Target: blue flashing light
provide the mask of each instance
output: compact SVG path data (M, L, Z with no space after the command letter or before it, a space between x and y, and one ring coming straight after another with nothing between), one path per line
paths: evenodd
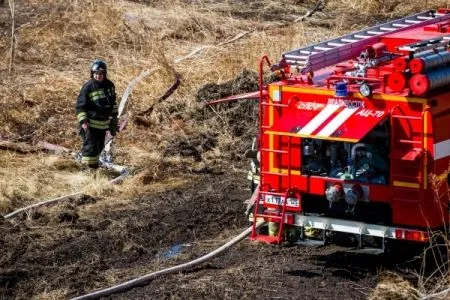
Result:
M347 84L346 82L337 82L335 86L336 89L335 94L336 97L346 97L348 95Z

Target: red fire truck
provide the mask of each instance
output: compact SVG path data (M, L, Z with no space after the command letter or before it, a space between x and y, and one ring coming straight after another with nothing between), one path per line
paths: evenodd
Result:
M347 233L359 237L360 248L366 236L380 239L382 250L386 240L402 240L428 242L431 231L446 229L449 219L450 104L450 10L441 9L427 11L316 44L286 52L277 63L272 64L267 56L262 56L259 67L259 105L260 117L258 145L258 182L252 219L268 221L268 230L254 225L251 239L277 244L284 241L292 230L296 239L303 240L312 229L323 242L333 232ZM267 84L263 84L263 74L267 68L279 75L281 80Z

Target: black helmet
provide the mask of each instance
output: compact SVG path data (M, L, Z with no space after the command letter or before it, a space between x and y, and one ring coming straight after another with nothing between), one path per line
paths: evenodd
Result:
M105 71L103 72L107 73L107 66L105 62L101 60L95 60L92 64L91 69L91 73L101 71Z

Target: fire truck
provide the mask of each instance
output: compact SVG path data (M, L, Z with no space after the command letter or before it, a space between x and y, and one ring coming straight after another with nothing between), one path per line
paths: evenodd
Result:
M253 212L249 218L254 221L251 239L276 245L292 238L301 242L309 237L308 232L314 231L316 240L325 242L331 234L340 233L355 236L361 249L366 237L379 240L382 251L386 241L397 240L427 243L434 231L447 229L449 219L450 103L450 9L440 9L427 11L392 21L330 40L283 53L279 61L272 63L266 55L259 62L259 135L257 145L258 161L254 173L257 182ZM268 69L281 77L279 81L265 84L262 77ZM267 226L258 228L256 220L266 221Z

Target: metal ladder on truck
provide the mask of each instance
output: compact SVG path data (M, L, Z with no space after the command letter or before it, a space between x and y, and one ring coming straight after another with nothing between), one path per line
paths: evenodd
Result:
M447 11L440 13L436 13L433 9L414 15L399 19L346 35L316 44L310 45L287 52L283 53L282 56L288 66L297 67L298 72L304 73L317 70L326 67L331 66L340 62L357 57L366 46L376 43L381 36L406 30L422 26L436 23L450 19L450 13Z
M395 166L395 168L391 173L390 183L392 187L392 198L393 204L410 203L421 203L425 196L424 191L427 187L427 174L423 171L426 164L427 157L426 148L424 140L425 130L425 115L431 113L428 107L424 109L421 116L413 116L402 114L395 114L396 110L400 112L399 106L394 106L391 110L390 119L391 127L391 149L401 149L397 146L403 145L405 149L410 149L406 152L399 152L396 157L391 151L392 164L391 168ZM406 139L401 139L395 136L396 128L400 128L400 124L396 124L404 119L411 128L415 122L417 125L415 128L420 128L420 132L411 132ZM419 140L412 138L414 133L420 133ZM414 194L419 190L418 200L414 200Z
M283 231L286 218L286 209L288 198L292 198L295 194L291 188L291 141L292 137L288 136L288 143L287 150L266 148L263 142L263 136L265 129L269 129L269 125L264 124L264 111L263 107L270 106L281 108L285 108L289 107L287 104L271 103L267 101L268 97L264 97L263 88L263 65L265 61L270 66L270 62L266 56L262 56L260 63L259 81L260 91L260 98L259 109L260 113L259 122L259 131L260 137L259 141L260 161L260 183L254 207L254 215L252 228L251 239L265 242L271 244L279 244L284 240ZM263 157L270 153L286 155L288 159L288 169L287 173L263 171ZM272 175L280 177L280 187L282 177L287 177L288 181L288 187L285 192L263 191L262 182L264 175ZM270 223L274 224L277 229L277 233L273 235L260 233L256 227L256 223L262 219ZM281 211L266 211L260 212L267 197L274 197L274 199L279 199L278 205ZM300 204L301 199L297 198ZM275 135L277 133L270 133ZM284 196L284 202L282 199Z

